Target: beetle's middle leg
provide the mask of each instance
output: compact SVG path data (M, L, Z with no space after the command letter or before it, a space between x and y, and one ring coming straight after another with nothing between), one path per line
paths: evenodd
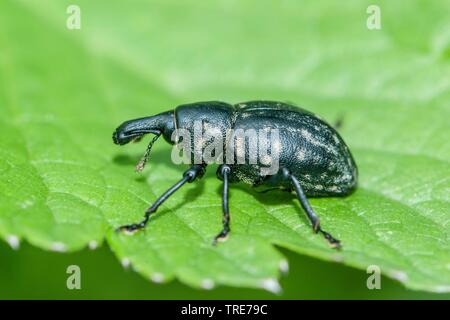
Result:
M295 190L300 203L312 225L314 232L318 233L318 232L322 233L325 238L334 248L338 249L341 247L340 240L336 239L330 234L322 229L320 225L320 219L313 210L302 188L300 183L296 177L290 173L288 169L282 168L283 175L285 179L290 180Z
M215 237L213 241L213 246L219 241L225 240L227 236L230 231L230 219L228 199L228 180L231 169L228 165L224 164L218 167L217 174L223 181L222 201L223 219L223 228L221 232Z
M159 197L154 203L151 207L146 210L144 219L141 222L122 226L117 229L117 231L123 231L132 232L144 228L149 220L152 213L156 212L159 206L186 183L191 183L197 178L201 178L205 172L205 165L196 165L198 164L192 166L187 170L183 173L183 177L175 184Z

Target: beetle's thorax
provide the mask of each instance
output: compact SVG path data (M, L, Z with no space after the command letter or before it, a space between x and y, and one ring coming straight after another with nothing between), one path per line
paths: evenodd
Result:
M233 118L234 108L232 105L221 102L211 101L209 102L202 102L191 104L180 105L175 110L175 137L172 137L173 142L178 143L185 137L189 136L191 141L191 147L192 154L199 153L198 157L204 158L202 152L208 143L205 139L208 139L208 134L218 134L222 139L226 136L227 130L233 127Z
M232 117L234 109L232 105L226 103L213 101L211 102L202 102L191 104L186 104L178 106L175 110L175 123L176 129L181 129L192 130L197 122L201 122L211 128L226 129L232 127Z

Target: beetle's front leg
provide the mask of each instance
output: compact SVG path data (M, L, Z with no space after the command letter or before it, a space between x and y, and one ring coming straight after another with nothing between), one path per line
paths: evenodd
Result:
M193 165L187 170L183 173L183 177L175 184L159 197L151 207L146 210L144 219L141 222L122 226L116 230L119 231L133 232L140 229L144 228L149 220L152 213L156 212L159 206L166 200L176 191L182 187L185 183L189 183L193 182L196 178L200 178L204 175L205 171L205 165Z
M218 168L217 174L223 181L222 203L223 215L223 228L221 232L215 237L213 241L213 246L219 241L224 241L230 231L230 218L228 200L228 180L231 169L228 165L224 164Z

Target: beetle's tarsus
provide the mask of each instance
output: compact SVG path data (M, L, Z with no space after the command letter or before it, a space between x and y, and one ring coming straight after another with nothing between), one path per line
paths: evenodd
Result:
M141 222L127 225L122 226L116 229L116 231L124 231L128 233L133 233L141 229L145 228L149 220L151 214L156 211L156 209L154 205L145 211L145 217Z
M325 238L333 248L339 250L342 248L340 240L334 238L332 235L325 231L321 230L320 231L323 235Z
M124 225L116 229L116 232L120 232L133 233L145 227L148 220L147 218L145 219L139 223Z
M223 242L227 240L228 236L230 230L229 229L227 230L223 229L213 240L212 245L216 246L218 242Z

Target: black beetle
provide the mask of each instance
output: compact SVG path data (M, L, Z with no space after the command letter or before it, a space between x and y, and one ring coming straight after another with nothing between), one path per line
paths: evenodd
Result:
M233 105L216 101L208 101L181 105L172 110L148 117L127 121L117 128L113 135L114 143L123 145L135 140L139 140L146 134L151 133L155 134L143 158L136 167L138 171L142 170L148 158L153 143L162 135L166 141L172 144L177 143L171 136L180 128L192 133L195 121L200 121L203 125L218 129L225 140L222 152L227 152L229 137L226 133L231 129L278 130L279 134L277 145L279 152L279 163L277 171L272 174L262 174L261 167L265 167L259 159L257 163L222 163L217 170L217 177L223 181L223 229L215 238L213 243L226 237L230 230L230 219L228 203L228 182L245 182L263 192L275 189L294 191L312 225L314 231L322 233L332 246L339 248L341 243L320 227L319 219L308 202L307 196L346 196L355 189L357 182L357 166L347 146L335 129L315 115L307 111L285 103L273 101L250 101ZM143 228L157 208L178 189L185 184L203 176L208 163L202 157L200 163L190 162L191 166L177 183L170 188L146 211L144 219L139 223L122 226L117 230L133 231ZM191 153L192 157L198 150L193 147L200 141L193 136Z

